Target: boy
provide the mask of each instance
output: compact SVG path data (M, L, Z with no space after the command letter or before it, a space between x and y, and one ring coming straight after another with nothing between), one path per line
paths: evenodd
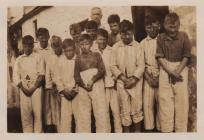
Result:
M95 118L96 124L96 132L110 132L109 128L110 128L109 124L108 115L108 109L107 107L104 87L103 78L105 74L105 67L102 59L99 53L95 52L92 52L90 49L93 43L92 39L91 38L88 34L82 34L79 41L80 41L80 45L82 53L81 54L77 56L75 64L75 73L74 75L76 83L79 87L79 91L78 98L80 98L79 102L78 103L78 113L79 119L78 117L79 129L78 127L79 132L91 132L91 110L93 106L93 113Z
M122 124L124 127L124 132L129 132L129 127L132 123L132 121L134 122L135 126L135 131L137 132L141 131L141 121L143 120L142 105L142 88L143 78L142 78L144 70L144 54L142 49L137 42L133 40L133 25L130 21L126 20L123 20L120 24L120 29L121 41L117 42L113 47L112 60L111 69L114 75L117 79L117 91L119 95L121 106L121 114Z
M78 128L81 124L78 123L77 114L77 97L74 97L77 95L78 91L78 87L76 87L74 78L74 74L75 58L76 58L75 51L75 44L73 40L69 39L65 39L62 46L63 48L64 56L63 54L61 58L60 56L57 66L56 75L56 82L57 88L61 97L61 107L60 114L61 112L60 129L59 133L71 133L72 115L73 113L76 121L76 130L78 133Z
M114 78L110 69L110 64L112 52L112 48L111 47L107 45L108 39L108 32L104 29L98 29L96 43L97 45L94 46L90 49L95 52L99 52L101 55L105 66L106 72L104 82L105 80L105 90L107 102L108 108L109 110L109 106L111 108L113 115L114 122L114 126L115 132L120 133L122 133L122 129L120 115L119 103L118 99L118 95L114 87L115 83L115 78Z
M140 44L144 51L145 65L144 79L143 88L143 100L144 120L144 127L147 133L148 132L153 132L153 131L155 127L155 121L154 123L155 117L154 118L155 113L154 108L156 96L158 89L159 68L158 65L157 61L155 58L156 52L156 48L157 44L156 43L157 35L159 34L160 26L159 21L153 16L148 16L146 17L145 18L145 29L147 36L144 40L142 40L141 44Z
M72 37L75 43L76 51L75 49L76 53L76 54L80 54L79 39L80 35L82 31L82 29L79 23L73 23L75 24L71 24L69 28L70 30L70 34Z
M54 35L51 39L51 47L53 52L48 56L49 61L47 61L46 68L46 73L45 77L46 83L45 87L46 89L46 94L48 95L45 101L46 106L47 116L49 116L50 120L50 130L51 132L55 132L58 130L59 126L59 121L60 117L59 113L60 105L60 98L57 93L55 77L56 77L56 71L54 71L58 68L56 66L62 53L62 42L60 37Z
M159 80L159 90L158 95L159 111L159 115L161 130L161 132L173 132L171 131L180 132L187 132L188 114L189 101L188 100L188 71L187 64L191 56L190 52L191 48L190 40L185 32L179 32L179 28L180 24L179 16L175 13L171 13L166 16L164 22L165 33L160 34L157 39L157 46L156 57L158 61L161 66Z
M44 69L46 69L46 64L48 63L49 59L49 57L52 53L51 47L49 42L50 34L49 36L49 31L45 28L39 28L37 31L37 40L39 41L37 47L36 45L35 51L39 54L40 54L43 59L44 63ZM51 120L51 117L49 112L50 112L49 108L50 104L49 105L50 96L49 92L46 92L45 89L45 82L44 80L43 89L43 107L43 115L44 123L46 124L43 124L45 128L45 132L52 132L54 128L53 127Z
M17 58L17 59L14 66L14 83L19 87L20 91L20 100L21 116L22 122L23 132L28 132L32 133L33 132L38 133L42 132L42 121L41 116L42 108L41 104L42 90L42 82L44 78L44 74L45 72L43 67L43 63L42 59L39 54L37 54L33 52L34 44L34 40L32 36L28 35L27 35L25 36L24 36L22 41L23 45L24 54Z
M85 30L87 34L89 34L92 40L93 41L97 40L96 39L98 27L97 23L93 20L89 20L91 21L88 21L85 27Z
M112 47L114 44L120 40L120 18L117 14L113 14L108 17L108 22L111 32L109 35L108 41L108 45Z

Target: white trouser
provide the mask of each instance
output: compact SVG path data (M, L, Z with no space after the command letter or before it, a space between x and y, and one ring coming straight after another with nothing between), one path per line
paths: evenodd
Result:
M112 112L114 121L114 128L116 133L122 133L122 129L120 115L119 100L119 98L116 90L112 87L108 88L110 87L106 87L105 89L106 95L106 97L108 109L109 109L109 106Z
M143 85L143 103L144 119L144 125L146 130L149 130L154 129L155 125L155 116L154 118L155 114L155 106L157 93L158 89L156 88L152 88L145 79Z
M45 124L48 125L56 125L58 130L58 128L60 120L60 101L61 99L59 95L58 94L56 89L52 89L52 90L45 91L44 100L45 105L44 103L45 111L44 109Z
M136 86L130 89L125 89L124 86L123 82L119 80L117 82L117 91L119 95L120 108L122 124L124 126L129 126L132 124L132 120L135 123L137 123L143 120L142 103L142 87L143 79L141 79L137 82Z
M176 84L172 84L169 82L169 78L167 73L161 68L160 70L159 87L158 98L159 112L159 118L161 130L161 132L171 132L175 129L175 132L187 132L188 114L189 103L188 94L188 69L189 68L185 67L181 74L183 78L183 82L176 82ZM174 69L181 63L179 62L169 62L167 61L168 66Z
M61 112L60 110L61 114L60 125L60 131L58 132L63 133L71 133L72 119L72 115L74 115L76 123L76 133L78 129L78 127L82 124L79 124L77 120L79 119L77 119L78 115L77 117L78 103L78 95L71 101L67 100L64 96L61 96Z
M20 92L20 102L21 118L22 122L23 132L30 133L34 132L37 133L41 133L42 131L42 89L38 87L31 97L27 97L22 91L21 89Z
M78 102L78 110L76 123L78 123L77 132L83 132L90 133L91 131L91 111L93 108L93 112L95 119L96 128L96 132L98 132L105 133L110 132L110 125L109 114L106 100L104 84L103 79L101 79L94 83L92 91L88 92L84 89L80 87L79 88L79 94L77 95L79 99ZM87 83L96 72L95 69L91 69L81 72L81 76L84 82Z

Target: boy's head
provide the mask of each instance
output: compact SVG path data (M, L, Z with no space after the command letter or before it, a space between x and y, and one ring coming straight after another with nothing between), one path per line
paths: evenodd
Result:
M75 23L73 25L72 23L69 27L70 31L70 34L75 42L78 42L79 37L82 31L82 29L80 25L81 24Z
M124 44L128 45L129 44L133 41L133 25L130 21L126 20L123 20L120 24L120 28L121 40L122 40Z
M88 35L89 34L91 36L92 40L95 40L96 38L98 28L98 24L93 20L89 20L91 21L88 21L85 27L85 29Z
M117 14L113 14L108 17L108 22L111 32L116 35L117 34L119 33L120 29L120 18Z
M62 41L60 37L58 36L53 35L51 38L51 46L55 54L58 56L62 54Z
M79 39L79 42L82 53L86 53L85 54L91 51L90 50L90 49L93 43L93 42L90 35L88 34L82 34Z
M180 21L179 16L175 13L170 13L166 15L164 21L164 28L168 36L172 37L172 38L176 36L179 30L180 25Z
M159 32L160 28L160 24L158 19L154 16L146 16L145 19L144 24L145 22L145 30L147 34L150 38L156 38Z
M23 37L22 41L24 54L26 55L30 55L32 53L34 46L34 38L32 36L28 35L27 35Z
M72 39L68 38L69 39L65 39L62 44L63 51L65 55L67 58L68 59L72 59L74 57L75 53L75 43Z
M95 7L91 9L91 19L95 21L95 23L96 21L98 25L99 25L101 21L103 14L102 16L102 12L101 8L97 7Z
M37 37L38 41L39 39L40 45L42 48L46 48L48 45L48 41L50 37L49 32L46 28L39 28L37 31L37 35L36 33Z
M108 38L108 32L104 29L98 29L97 36L97 40L96 41L100 50L106 49L104 48L107 46Z

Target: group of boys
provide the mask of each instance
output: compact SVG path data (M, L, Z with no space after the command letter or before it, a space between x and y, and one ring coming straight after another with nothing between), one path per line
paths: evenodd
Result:
M70 33L73 39L69 38L62 40L59 36L53 35L50 40L49 31L45 28L38 28L37 35L38 44L34 48L34 40L32 36L28 35L24 36L22 41L23 45L24 54L17 58L14 68L14 81L20 90L20 104L23 132L48 132L55 131L61 133L68 133L72 132L73 120L74 115L75 128L75 132L82 133L90 133L92 125L92 113L95 121L96 132L108 133L111 132L110 111L111 110L114 122L114 132L119 133L126 132L130 132L130 126L134 125L134 132L141 132L143 119L145 131L152 132L156 129L161 132L186 132L188 120L188 90L187 86L188 76L188 70L187 65L190 58L190 42L186 33L178 31L180 23L179 16L175 13L169 13L164 20L164 24L165 32L160 34L160 23L156 16L150 16L145 18L145 30L148 36L140 43L134 40L133 25L130 21L126 20L120 21L120 17L116 14L108 16L108 23L110 27L111 33L102 28L98 28L99 24L93 20L87 21L84 34L81 27L78 23L70 25Z

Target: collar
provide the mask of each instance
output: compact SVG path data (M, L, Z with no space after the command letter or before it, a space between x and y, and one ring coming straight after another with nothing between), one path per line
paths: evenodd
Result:
M154 39L149 36L148 37L147 35L146 40L157 40L157 37L155 38Z
M164 34L164 40L170 41L174 40L178 40L179 38L179 31L176 36L173 38L172 38L165 33Z
M22 54L21 57L29 57L34 55L34 52L33 52L29 55Z
M38 41L38 46L39 50L51 50L51 46L49 40L48 42L48 46L45 48L43 48L41 47L39 42Z

